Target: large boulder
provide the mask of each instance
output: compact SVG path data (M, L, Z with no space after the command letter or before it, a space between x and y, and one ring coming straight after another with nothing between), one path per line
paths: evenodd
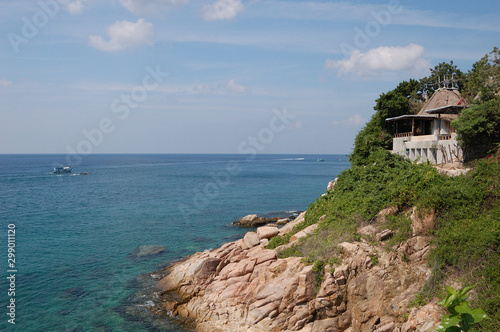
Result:
M254 221L258 219L258 216L255 214L251 214L244 217L239 220L239 224L242 226L251 226Z
M269 226L262 226L264 227L259 227L257 230L257 235L258 235L260 239L269 239L277 235L278 235L279 231L277 227Z
M256 232L247 232L244 237L243 240L243 241L247 248L252 248L260 244L260 238Z

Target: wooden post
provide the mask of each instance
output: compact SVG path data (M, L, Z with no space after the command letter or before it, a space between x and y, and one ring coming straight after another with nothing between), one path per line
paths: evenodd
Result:
M441 115L439 112L438 117L438 140L439 140L441 129L441 119L440 115Z
M414 120L412 117L412 136L414 136Z

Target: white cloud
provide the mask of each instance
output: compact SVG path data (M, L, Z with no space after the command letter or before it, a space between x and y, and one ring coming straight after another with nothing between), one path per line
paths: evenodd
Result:
M8 87L12 85L12 81L7 80L3 79L1 79L0 82L0 87Z
M186 4L190 0L119 0L122 5L126 8L132 13L138 15L156 15L160 11L167 10L173 7L182 5Z
M237 93L245 93L246 91L246 87L242 85L236 83L234 79L231 79L227 84L227 88L228 88L230 92Z
M339 121L338 120L333 122L333 125L341 125L345 126L356 127L361 125L368 121L359 114L355 114L350 117L346 119Z
M221 20L234 18L239 12L243 11L244 7L241 0L219 0L211 5L205 5L203 8L203 18L208 21Z
M89 42L91 46L99 50L108 52L124 50L124 49L137 47L145 45L154 45L154 28L152 23L147 22L141 18L137 22L119 21L107 28L108 41L104 40L101 36L89 36Z
M325 63L325 68L330 69L337 70L340 76L345 74L352 73L358 76L376 76L384 72L399 72L401 71L410 72L415 75L421 75L427 72L431 66L430 62L423 57L425 52L424 47L413 43L403 47L394 47L382 46L377 48L371 49L364 53L356 50L352 52L349 59L335 60L327 59Z
M76 0L69 2L66 6L66 8L69 13L73 15L79 14L83 12L83 2L88 0Z

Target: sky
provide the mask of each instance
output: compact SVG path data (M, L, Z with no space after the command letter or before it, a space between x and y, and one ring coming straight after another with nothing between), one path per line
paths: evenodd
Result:
M429 1L379 0L375 1L219 0L0 0L0 153L71 153L83 155L91 153L246 153L347 154L351 152L355 135L372 116L375 101L380 94L392 90L400 81L425 77L436 64L453 60L464 72L500 43L500 1Z

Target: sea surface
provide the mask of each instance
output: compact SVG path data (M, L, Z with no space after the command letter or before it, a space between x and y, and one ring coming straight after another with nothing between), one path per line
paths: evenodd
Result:
M173 261L195 252L217 247L226 242L236 240L247 231L230 223L252 212L264 216L284 215L305 209L326 190L327 183L349 166L348 157L341 155L259 155L252 159L244 155L89 155L73 161L73 174L52 175L52 167L67 164L67 155L0 155L0 246L0 331L187 331L173 320L152 321L130 314L130 299L142 285L136 280L139 275L160 269ZM167 247L164 252L156 256L134 257L131 253L140 245L157 245ZM15 266L8 267L8 228L15 228L15 253ZM8 322L9 304L15 299L15 325ZM10 274L15 274L15 291L11 292Z

